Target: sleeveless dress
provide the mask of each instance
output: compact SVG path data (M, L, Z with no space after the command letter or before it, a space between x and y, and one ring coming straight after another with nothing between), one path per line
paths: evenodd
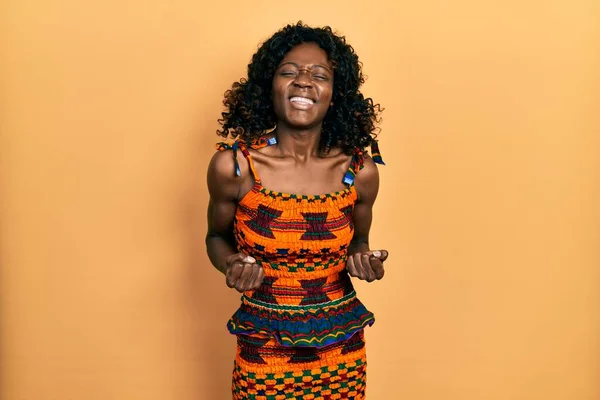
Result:
M263 187L255 168L248 147L256 149L276 143L276 137L261 139L249 144L237 140L234 144L218 143L217 150L233 150L236 175L241 175L236 155L238 148L247 160L255 181L254 188L239 201L234 221L234 233L239 251L254 257L264 270L265 277L261 287L242 294L241 305L227 324L228 330L237 337L237 349L232 382L233 399L277 400L282 399L364 399L366 384L366 356L363 329L374 323L374 317L358 299L346 269L347 251L354 233L353 220L353 208L357 198L353 177L363 166L363 152L356 149L349 168L343 179L348 188L338 192L311 196L275 192ZM371 148L374 161L382 163L376 144Z

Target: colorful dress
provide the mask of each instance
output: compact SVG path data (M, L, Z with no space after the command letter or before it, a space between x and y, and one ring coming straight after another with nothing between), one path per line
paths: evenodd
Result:
M223 143L216 145L219 150L233 149L234 158L239 148L247 160L255 181L254 188L239 201L234 221L234 232L239 251L254 257L265 273L264 281L258 289L246 292L242 295L240 307L228 322L228 330L237 336L238 344L232 381L233 399L277 400L282 399L364 399L366 380L366 358L363 328L374 323L374 317L358 299L345 268L348 248L353 236L353 209L357 196L353 176L363 167L363 154L359 149L355 152L349 169L344 178L347 188L339 192L310 196L274 192L263 187L247 147L258 148L277 143L274 138L260 140L248 145L238 140L231 145ZM235 159L235 173L240 176L240 167ZM373 149L374 157L379 153Z

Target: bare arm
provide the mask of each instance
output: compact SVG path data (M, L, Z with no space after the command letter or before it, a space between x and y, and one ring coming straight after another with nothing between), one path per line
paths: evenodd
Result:
M354 229L355 229L353 238L349 248L349 255L347 264L347 268L351 276L366 280L370 282L376 279L380 279L384 276L383 264L389 253L385 250L370 251L369 236L372 220L372 211L379 189L379 174L376 165L371 158L366 157L364 161L364 168L356 175L355 184L358 195L353 214Z
M351 253L360 252L364 252L369 250L369 234L372 221L372 209L378 194L379 186L379 175L376 164L369 158L365 158L364 167L356 176L355 181L356 190L358 194L358 198L355 205L353 215L354 229L355 229L349 252Z
M234 175L234 164L232 156L229 151L215 153L209 165L207 180L210 197L208 208L208 230L206 239L207 253L212 264L222 273L226 273L226 258L237 253L233 231L233 222L237 205L237 199L241 178Z
M235 167L231 152L225 151L216 153L209 164L207 180L210 197L208 208L208 230L206 238L206 246L208 255L211 262L219 271L226 275L226 279L228 287L234 287L241 292L258 287L264 278L264 272L251 257L238 252L233 233L233 224L240 192L244 177L248 177L247 165L242 171L242 177L237 177L233 172Z

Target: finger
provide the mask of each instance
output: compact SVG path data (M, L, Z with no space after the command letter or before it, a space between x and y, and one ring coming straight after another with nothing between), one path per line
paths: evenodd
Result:
M363 280L367 279L367 273L363 265L362 260L362 253L358 253L353 255L354 261L355 266L358 274L358 278Z
M230 265L232 266L227 268L226 275L226 282L228 287L233 288L234 288L241 274L243 269L243 265L241 262L237 261Z
M380 250L372 250L374 251L369 251L365 253L368 254L374 257L378 258L382 257L380 256L382 255Z
M257 276L255 282L255 288L257 288L261 286L265 277L264 268L260 266L258 266L258 271Z
M389 254L387 250L376 250L367 252L369 254L381 260L381 261L385 261L388 257Z
M235 262L250 263L255 263L256 261L254 258L243 253L236 253L231 255L227 258L226 263L227 265L231 265Z
M252 264L257 262L256 261L253 257L252 257L248 255L244 255L243 258L243 262Z
M355 272L355 277L359 278L360 279L364 279L364 271L361 264L360 257L360 253L356 253L358 254L353 254L351 257Z
M243 269L239 278L235 286L237 290L241 292L246 291L249 286L249 279L251 278L253 270L252 265L253 264L245 263L243 265Z
M373 271L377 280L381 279L384 275L384 271L383 262L378 258L371 256L369 261L370 261L371 268Z
M389 254L387 250L380 250L381 254L381 258L380 256L379 258L382 262L386 260L387 259Z
M367 282L373 282L375 279L375 274L373 270L372 269L370 262L371 255L365 253L361 255L361 260L367 276L366 278Z
M251 274L249 278L246 290L251 290L255 288L255 282L259 273L260 268L258 265L254 264L250 264Z
M346 267L350 276L354 277L358 277L358 272L357 272L353 257L353 255L351 255L347 258Z
M228 265L230 265L237 261L242 263L246 255L241 253L236 253L229 256L226 261Z
M226 277L231 275L231 273L236 270L235 269L231 267L236 263L240 264L243 264L245 259L250 256L248 256L242 253L237 253L230 255L226 260L226 268L225 273Z
M239 268L239 272L237 275L237 279L233 282L234 286L234 288L238 291L243 291L242 282L241 277L242 279L242 275L244 272L244 263L239 263L240 267ZM235 263L238 264L238 262Z
M261 286L262 282L264 278L264 270L262 267L255 264L254 267L256 273L253 277L253 281L252 281L250 289L255 289Z

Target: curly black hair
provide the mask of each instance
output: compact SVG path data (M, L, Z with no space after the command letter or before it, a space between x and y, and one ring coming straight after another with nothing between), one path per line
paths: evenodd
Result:
M257 139L275 127L277 121L273 106L272 93L272 83L277 67L285 55L295 46L302 43L313 42L320 46L327 54L334 67L333 105L328 110L323 122L320 149L327 152L333 147L340 147L346 154L350 154L358 148L362 149L371 144L376 136L377 125L380 121L378 116L382 109L379 104L375 104L371 98L365 98L359 89L364 82L361 63L352 46L346 43L345 37L335 34L329 26L318 28L309 27L301 22L285 26L262 44L253 56L248 68L248 78L234 83L231 89L225 92L224 106L226 110L218 121L223 127L216 132L223 137L239 138L247 142Z

